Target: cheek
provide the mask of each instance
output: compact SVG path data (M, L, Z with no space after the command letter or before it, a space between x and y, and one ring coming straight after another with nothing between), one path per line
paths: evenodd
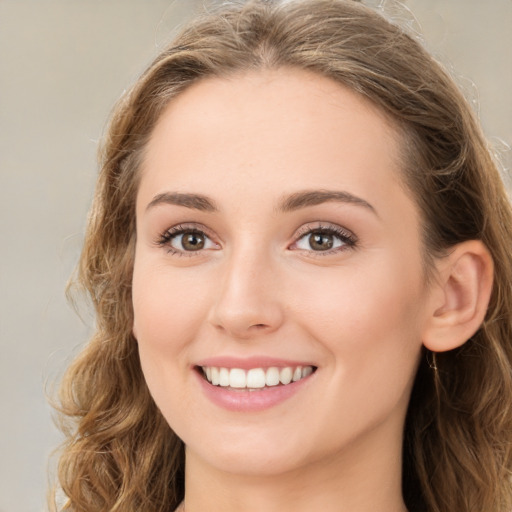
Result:
M388 264L381 260L363 271L339 269L338 276L328 276L315 282L315 286L302 280L302 292L297 294L307 298L297 308L301 311L300 320L303 330L307 330L310 337L326 351L325 367L328 374L327 381L333 384L324 387L325 404L340 404L339 408L327 408L317 416L317 428L320 438L328 425L333 438L348 436L355 431L377 425L393 411L405 411L421 351L421 310L424 298L421 282L417 275L405 276L398 265ZM345 423L350 417L350 427ZM333 414L338 420L332 421Z
M198 319L202 316L203 306L200 298L205 295L198 288L197 279L187 278L187 273L182 273L179 277L170 269L160 265L143 265L142 261L140 265L135 264L133 281L134 334L141 345L146 345L154 350L175 352L180 346L193 338L198 326Z
M182 384L190 378L190 344L196 337L201 324L200 320L204 315L205 308L201 298L205 296L204 291L198 289L198 282L187 279L187 272L182 272L178 275L165 265L150 263L141 259L135 263L133 278L133 292L134 323L133 330L137 340L141 365L146 382L152 396L169 423L173 425L180 422L180 412L189 401L186 388Z
M204 308L200 298L205 295L197 288L198 282L191 283L186 277L186 272L181 272L180 278L169 268L161 264L146 264L142 261L135 262L133 280L134 334L137 340L141 366L149 389L157 405L162 408L169 422L174 417L173 411L179 410L179 405L188 399L179 383L190 377L190 360L188 348L191 341L196 338Z
M375 371L384 364L399 364L411 361L413 368L421 347L421 314L425 299L424 287L416 266L408 268L401 259L379 255L369 264L341 267L334 272L327 272L322 276L316 275L314 281L303 279L297 284L296 305L301 324L310 332L312 338L319 340L327 347L340 366L352 364L355 372L358 367L367 368L373 365ZM344 366L339 371L350 371Z

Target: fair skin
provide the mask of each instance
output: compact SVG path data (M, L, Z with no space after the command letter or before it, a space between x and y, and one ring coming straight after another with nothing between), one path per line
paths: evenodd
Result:
M391 122L366 100L328 79L299 70L280 70L245 73L228 79L211 78L195 84L170 103L155 128L147 148L137 199L137 239L133 281L134 331L147 384L164 417L186 445L186 512L213 511L302 511L405 512L401 491L401 448L404 419L422 345L445 340L437 350L453 348L478 326L485 297L473 300L477 290L485 292L491 266L485 250L477 243L457 249L438 264L437 279L427 287L423 268L419 218L416 205L400 180L399 137ZM254 389L209 384L202 372L217 367L252 369L311 367L313 373L285 386ZM447 327L459 326L456 337ZM455 312L465 309L464 322Z

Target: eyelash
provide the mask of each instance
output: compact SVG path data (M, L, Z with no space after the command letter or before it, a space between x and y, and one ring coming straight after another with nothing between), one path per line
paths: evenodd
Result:
M201 252L201 250L195 251L183 251L174 248L171 244L174 238L184 234L191 234L202 235L207 239L211 239L205 231L194 226L177 225L160 234L156 242L158 246L165 247L169 253L178 256L194 256L194 252Z
M327 256L355 248L358 241L355 235L351 232L340 226L332 225L325 226L319 223L317 226L313 227L309 225L301 227L295 236L295 242L292 244L295 245L304 238L313 234L330 235L338 238L342 243L342 245L325 251L320 251L308 250L307 252L319 257Z
M296 245L300 241L307 236L317 233L323 235L330 235L338 238L342 243L342 245L325 251L316 251L312 249L306 251L316 256L327 256L350 249L355 248L358 240L353 233L339 226L334 225L324 226L320 224L312 228L310 225L304 226L295 234L295 240L292 245ZM196 251L188 251L175 249L171 244L174 238L184 234L195 234L203 236L207 239L211 240L211 238L205 231L194 226L177 225L160 234L156 242L157 246L165 247L169 253L174 255L191 257L196 253L202 252L202 248Z

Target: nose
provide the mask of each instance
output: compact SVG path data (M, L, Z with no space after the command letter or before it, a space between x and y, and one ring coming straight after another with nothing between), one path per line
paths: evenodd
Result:
M278 283L275 268L269 260L262 255L252 254L247 253L240 252L224 263L224 267L219 280L220 285L215 295L209 316L210 323L218 330L236 339L247 339L271 333L278 329L283 321L283 308L279 298Z

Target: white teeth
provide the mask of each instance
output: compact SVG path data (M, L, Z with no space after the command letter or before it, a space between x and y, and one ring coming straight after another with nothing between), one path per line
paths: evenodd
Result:
M220 368L219 373L219 385L225 387L229 386L230 384L230 373L228 369L226 368Z
M246 382L248 388L261 388L265 387L265 371L261 368L250 369L247 373L247 384Z
M246 374L244 370L240 369L231 369L229 373L229 386L233 388L245 388L247 379L246 378Z
M307 366L302 369L302 378L309 376L313 371L313 370L311 366Z
M267 369L266 376L266 385L269 386L275 386L279 384L279 369L275 367L271 367Z
M286 367L280 370L279 379L280 380L281 384L285 385L290 383L292 380L293 372L292 368L288 367Z
M285 367L253 368L247 371L239 368L209 367L202 367L205 378L212 384L216 386L227 387L238 389L260 389L266 387L272 387L280 385L286 385L295 382L312 374L314 370L312 366Z

